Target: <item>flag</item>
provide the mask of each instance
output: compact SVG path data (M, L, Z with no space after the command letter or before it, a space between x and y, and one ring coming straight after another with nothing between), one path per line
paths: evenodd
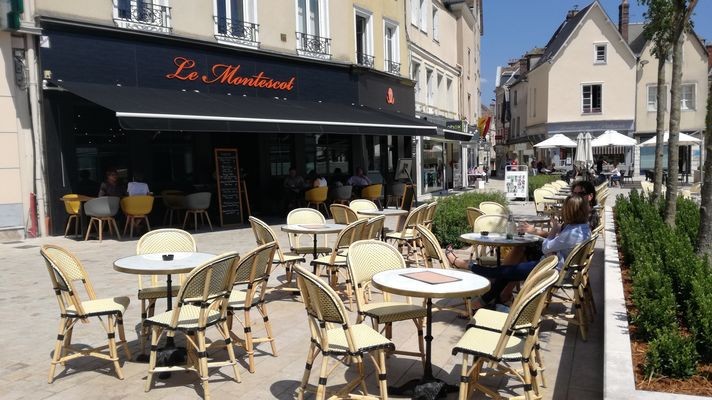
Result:
M480 135L484 138L487 134L489 130L491 121L491 117L489 116L487 117L480 117L477 124Z

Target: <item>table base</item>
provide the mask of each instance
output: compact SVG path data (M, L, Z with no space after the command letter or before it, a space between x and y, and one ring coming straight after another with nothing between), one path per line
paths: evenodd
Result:
M187 358L187 351L185 347L176 347L172 341L168 341L166 346L157 350L157 355L156 366L172 366L184 364ZM150 361L150 356L146 354L141 354L136 358L136 362L147 363ZM158 374L158 378L164 380L171 377L171 372L162 372Z
M399 387L389 387L388 390L389 395L407 396L413 399L420 399L427 400L447 397L448 392L449 393L459 392L459 387L447 384L447 383L441 380L433 378L434 379L415 379L407 382L403 385Z

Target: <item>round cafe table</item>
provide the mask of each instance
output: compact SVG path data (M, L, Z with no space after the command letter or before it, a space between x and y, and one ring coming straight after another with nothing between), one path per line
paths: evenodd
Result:
M541 224L546 223L550 221L550 217L545 215L523 214L513 214L512 217L515 222L526 222L532 224Z
M423 377L409 382L399 388L388 389L391 394L410 395L415 394L417 386L428 386L430 390L440 393L456 391L458 387L453 387L433 377L431 356L432 352L432 298L471 298L487 292L490 287L489 280L479 275L468 272L451 269L411 268L384 271L376 274L372 277L372 284L378 289L399 295L426 298L426 333L425 337L426 347L424 371Z
M496 257L496 263L497 267L501 267L501 252L500 248L503 246L508 246L512 247L517 246L525 246L532 245L542 240L543 239L539 236L527 233L522 235L515 234L509 239L505 234L497 233L488 233L487 235L483 235L480 233L467 233L460 236L460 240L469 244L489 246L495 247Z
M382 210L375 209L367 210L359 210L358 213L359 214L370 216L379 216L383 215L387 217L392 216L403 216L409 214L410 211L396 208L385 208ZM385 223L381 230L381 240L385 240Z
M341 232L348 225L340 224L289 224L281 227L282 231L287 233L312 235L313 239L313 259L316 260L318 256L317 252L318 246L318 234L332 234ZM316 274L316 264L314 267L314 271Z

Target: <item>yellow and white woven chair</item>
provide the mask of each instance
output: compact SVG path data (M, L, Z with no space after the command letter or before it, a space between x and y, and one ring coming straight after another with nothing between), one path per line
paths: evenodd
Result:
M254 355L254 343L270 343L273 356L277 356L275 341L268 315L265 299L269 277L273 260L277 246L277 242L271 242L260 246L243 256L238 263L235 275L235 284L230 294L228 306L228 325L232 339L246 351L249 361L249 371L253 374L255 370ZM266 336L262 337L254 337L252 332L253 324L250 313L253 308L257 309L263 320ZM237 319L243 327L244 338L239 337L232 331L233 319ZM237 315L237 311L243 313L242 319Z
M286 222L288 224L326 224L325 217L317 210L309 208L298 208L289 212ZM313 237L310 235L306 235L289 233L288 236L291 252L302 255L309 254L313 254L314 249L313 244ZM326 245L328 239L328 235L322 235L322 239L319 239L317 247L317 254L329 254L332 248ZM302 239L308 239L307 245L302 244Z
M386 240L389 240L395 243L401 250L405 247L410 258L411 254L414 258L413 263L417 265L419 261L418 256L419 249L417 241L418 239L418 234L415 228L423 219L428 204L423 204L410 211L410 212L406 218L402 231L390 232L386 234Z
M81 262L73 255L61 247L52 245L46 245L41 248L40 253L44 257L60 309L60 320L59 329L49 372L48 383L52 383L57 364L65 365L67 361L84 356L90 356L106 360L112 361L117 375L119 379L124 379L120 364L117 350L119 346L123 347L126 357L130 359L131 355L125 337L123 323L123 315L129 303L129 298L124 296L97 299L91 282ZM92 317L98 317L108 337L108 344L100 347L90 348L84 345L80 348L72 346L71 342L74 327L77 322L87 322ZM81 282L88 298L83 301L79 296L77 282ZM115 333L118 329L119 341L115 341ZM103 351L108 349L108 355Z
M484 215L477 218L473 226L473 231L477 233L485 231L491 233L505 233L506 231L508 220L506 215ZM494 266L497 264L496 249L489 246L479 245L473 245L473 249L471 255L479 265Z
M428 229L432 229L433 222L438 203L436 201L428 203L428 204L425 210L422 214L422 220L418 222L423 225Z
M371 217L366 215L358 214L360 210L378 210L378 206L372 201L367 199L356 199L349 202L349 207L357 213L358 217L362 219L366 219Z
M404 258L396 248L382 241L364 240L351 244L347 256L348 271L355 289L355 293L358 316L357 322L363 321L366 317L370 317L374 328L378 329L379 325L384 324L383 332L389 340L392 336L392 326L393 322L412 320L416 326L418 337L419 352L405 351L396 351L400 354L420 357L424 361L423 323L426 316L426 308L421 305L412 304L410 298L406 296L405 301L392 301L389 292L382 292L383 302L370 301L372 296L366 296L370 289L373 276L379 272L396 269L401 269L406 267Z
M395 349L392 342L372 328L362 323L352 325L342 302L336 293L324 282L315 275L298 265L296 271L300 289L307 313L311 339L304 372L300 386L296 391L296 397L300 400L304 399L312 367L317 356L322 352L322 359L316 395L317 400L327 399L327 377L336 368L329 366L329 356L334 357L346 365L356 364L358 373L356 377L351 376L348 384L340 388L331 398L345 398L355 389L360 386L363 393L361 398L388 399L386 375L385 351L391 351ZM370 396L366 390L364 360L365 355L369 356L373 362L379 382L380 397ZM375 352L376 356L371 355Z
M257 246L259 246L274 242L277 246L272 263L284 266L286 273L285 282L278 287L279 289L295 291L299 289L290 287L292 282L294 265L305 261L304 256L291 252L282 252L276 235L269 225L255 217L250 216L249 221L256 239Z
M506 208L502 205L498 203L489 201L484 201L479 204L478 208L486 215L507 215L508 213Z
M335 223L340 224L349 224L359 219L359 218L355 211L347 206L340 204L331 204L330 207L331 215L333 218Z
M151 388L154 374L176 370L197 371L200 375L204 399L210 399L208 367L232 366L236 382L241 381L226 320L228 300L234 282L235 272L239 256L235 251L217 256L194 269L186 278L177 297L176 305L174 309L146 319L144 323L152 328L151 349L147 379L144 387L147 393ZM164 333L174 336L176 332L183 332L186 336L186 343L188 354L186 365L156 367L159 340ZM221 345L228 351L228 361L208 362L208 350ZM216 326L218 332L223 339L224 344L214 341L206 345L206 328Z
M545 305L547 295L558 276L557 271L547 270L535 275L522 289L515 299L500 332L475 327L468 329L453 349L453 356L462 353L462 358L459 399L464 400L469 397L471 389L476 389L493 398L502 398L496 391L482 385L478 381L481 376L509 374L523 381L525 393L524 398L531 400L539 397L537 381L532 377L537 368L532 356L536 342L541 313ZM482 372L485 362L495 367L493 371ZM521 363L522 372L515 369L512 363ZM520 336L519 332L526 332L525 336ZM470 356L474 359L470 365Z
M364 240L376 240L380 238L383 231L385 220L385 216L383 215L370 218L367 223L364 227L361 239Z
M468 207L466 210L466 215L468 223L468 225L472 228L474 233L474 223L476 219L484 214L479 208L473 207Z
M183 230L170 228L151 231L143 235L139 240L136 247L136 255L151 254L161 254L179 252L197 252L197 247L196 242L191 234ZM166 299L167 286L158 280L163 276L153 275L138 275L138 291L137 296L141 303L141 328L139 334L139 340L141 352L144 353L146 340L150 332L143 323L146 318L154 315L156 302L159 299ZM180 289L180 285L184 278L184 274L179 274L179 284L171 284L172 291L171 296L176 296Z

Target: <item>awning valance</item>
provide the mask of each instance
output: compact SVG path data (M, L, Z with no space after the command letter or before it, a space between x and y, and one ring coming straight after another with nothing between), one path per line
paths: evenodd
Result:
M471 133L464 132L447 129L443 129L443 134L446 139L464 141L471 141L474 135Z

